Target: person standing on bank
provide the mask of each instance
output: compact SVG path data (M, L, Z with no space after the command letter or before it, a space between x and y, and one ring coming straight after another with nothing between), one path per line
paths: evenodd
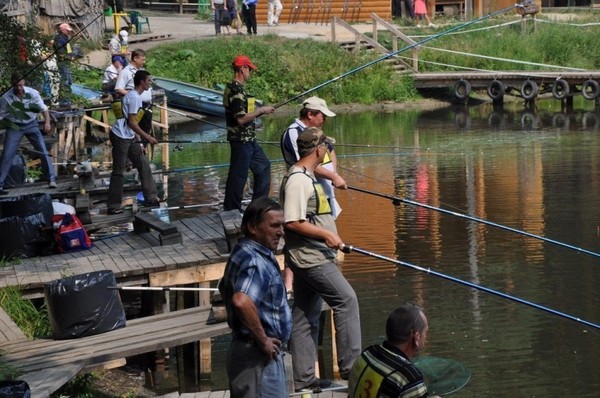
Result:
M219 289L226 305L228 321L233 338L227 354L227 369L231 398L288 398L287 380L283 358L286 345L291 333L291 315L280 273L280 269L274 254L284 233L284 221L282 207L274 200L262 197L252 201L244 213L241 227L245 237L234 248L228 260Z
M223 26L228 29L229 23L229 12L225 3L225 0L211 0L211 7L214 13L215 31L216 36L221 35L221 27Z
M122 204L124 172L128 158L139 173L145 205L150 207L160 205L155 184L150 165L144 153L144 148L140 141L144 141L153 144L158 144L157 140L142 129L138 123L138 115L143 108L141 95L152 85L152 79L149 72L141 70L134 74L134 89L127 93L122 100L122 117L117 120L110 131L109 138L112 145L112 155L113 161L107 200L107 214L123 214Z
M300 160L289 169L281 184L281 200L283 204L286 233L284 250L285 264L293 271L294 307L292 311L293 325L290 345L292 357L295 387L297 391L307 388L326 388L332 385L331 380L318 379L315 374L316 351L320 316L323 299L333 311L340 378L347 380L354 361L361 351L361 335L359 309L357 297L352 287L344 277L336 263L337 249L341 249L344 245L337 233L335 222L329 203L321 185L314 175L315 169L322 163L330 145L336 142L325 135L321 129L314 127L305 128L298 136L297 143Z
M61 101L68 101L68 97L71 92L71 87L73 82L70 65L75 56L70 42L73 35L73 28L67 23L61 23L58 27L58 32L53 41L55 53L61 78L60 92L61 92Z
M271 106L255 107L255 99L246 95L243 84L250 78L252 72L257 69L247 56L239 55L234 60L232 64L234 78L226 87L224 91L223 102L226 112L227 138L231 149L229 170L226 184L224 204L224 210L242 210L242 200L244 188L248 178L248 170L252 171L254 180L253 191L253 199L268 196L270 188L270 163L263 150L256 141L255 119L265 114L273 113L275 109Z
M257 35L257 25L256 12L257 0L243 0L242 7L242 12L247 29L247 34L250 35L252 34Z
M282 11L282 5L281 0L268 0L267 21L267 26L279 26L279 18Z
M355 362L350 374L348 386L348 398L356 398L368 396L375 397L381 396L402 398L407 397L414 398L429 397L422 373L411 363L411 359L423 348L426 343L428 330L428 322L426 316L418 306L411 304L406 304L392 311L386 322L386 334L387 340L380 344L371 346L364 350Z
M22 137L26 137L34 148L41 156L43 170L49 181L49 188L57 188L55 171L38 123L37 114L42 111L44 118L44 131L47 135L51 131L50 114L38 91L30 87L25 86L25 80L16 74L12 74L11 79L12 89L8 90L0 99L0 120L6 119L11 125L6 127L3 153L0 162L0 195L5 195L9 192L3 188L10 169L11 164L20 144Z

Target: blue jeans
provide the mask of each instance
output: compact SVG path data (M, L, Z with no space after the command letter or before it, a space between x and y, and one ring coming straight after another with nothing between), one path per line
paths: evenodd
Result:
M0 189L4 188L4 184L14 157L19 147L23 134L27 138L36 151L41 155L42 167L49 182L56 181L56 176L53 164L46 148L45 142L41 132L37 121L32 122L24 125L20 125L18 130L7 129L5 135L4 149L0 163Z
M356 294L335 263L325 263L325 264L309 268L299 268L292 264L289 265L294 274L293 288L294 292L293 325L290 343L292 358L295 385L296 389L303 388L313 383L316 379L314 366L317 358L317 340L319 324L319 317L323 300L332 308L336 337L336 344L340 374L347 376L355 360L361 354L361 334L359 308Z
M230 143L231 152L230 165L226 185L224 204L224 210L241 210L244 187L248 178L248 170L252 171L254 181L252 199L269 196L270 186L270 162L259 144L255 141L250 142L232 141Z
M230 392L232 398L288 398L287 380L284 362L284 352L282 350L275 360L267 358L252 342L247 342L233 338L227 354L227 364L226 364L229 381Z
M140 143L132 139L123 139L110 132L109 137L112 147L113 168L110 179L110 183L107 196L107 209L120 209L123 195L124 173L126 165L126 160L129 159L138 171L145 202L152 202L158 200L156 187L149 162L142 151Z

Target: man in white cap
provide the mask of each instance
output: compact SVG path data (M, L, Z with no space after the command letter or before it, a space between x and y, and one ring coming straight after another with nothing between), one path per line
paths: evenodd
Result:
M286 129L281 138L281 150L288 169L301 158L298 152L297 139L300 133L306 128L313 127L323 128L327 117L333 117L337 115L329 109L325 101L319 97L313 96L304 101L298 118ZM323 161L315 170L315 175L323 187L323 189L329 201L334 219L340 214L341 208L335 198L335 193L334 188L347 189L346 181L337 173L337 160L335 150L333 144L328 144L328 151L325 156ZM293 282L293 275L290 269L286 267L283 272L285 285L289 295L291 296L293 292L292 286Z
M299 134L307 127L318 127L322 129L325 123L327 117L333 117L337 115L329 109L325 101L318 97L314 96L304 100L299 116L286 130L283 134L281 140L281 148L284 159L288 168L290 167L300 159L298 151L297 140ZM318 181L322 184L331 206L335 219L339 215L341 209L335 198L335 193L333 187L346 190L347 186L345 181L337 172L337 160L333 144L328 146L328 151L321 165L316 168L315 173Z
M128 33L126 30L122 30L110 40L109 45L109 52L113 55L123 55L127 54L126 48L128 41Z

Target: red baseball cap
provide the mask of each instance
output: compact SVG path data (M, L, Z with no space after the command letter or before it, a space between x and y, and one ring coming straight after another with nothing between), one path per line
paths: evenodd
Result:
M234 67L238 67L247 66L253 70L256 70L257 68L250 60L247 56L241 55L239 55L234 59L233 64Z

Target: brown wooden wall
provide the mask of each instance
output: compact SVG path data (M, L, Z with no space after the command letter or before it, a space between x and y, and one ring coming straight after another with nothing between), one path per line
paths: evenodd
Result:
M349 22L367 21L371 20L370 14L373 12L377 13L381 18L387 19L391 18L391 0L331 0L331 3L327 0L288 0L282 1L283 9L280 16L280 23L290 23L290 17L294 17L291 12L294 4L300 4L301 10L296 18L296 23L313 23L321 24L322 22L329 23L332 16L337 16ZM256 12L258 24L266 24L267 18L267 0L259 0ZM330 13L326 8L331 4Z

